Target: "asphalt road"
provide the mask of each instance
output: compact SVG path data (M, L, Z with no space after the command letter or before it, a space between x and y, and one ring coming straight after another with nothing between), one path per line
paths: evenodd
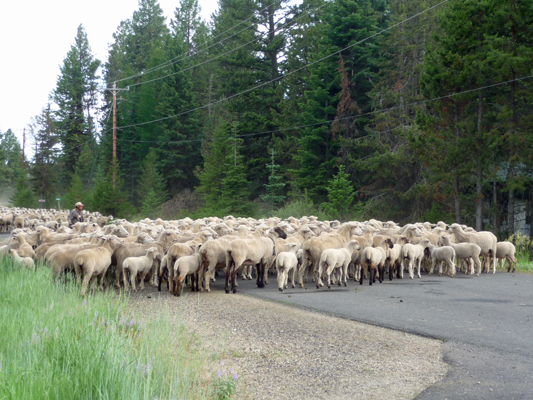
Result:
M270 285L263 289L256 288L255 282L239 280L238 292L269 300L276 301L353 320L442 340L445 348L445 360L453 367L445 380L429 388L419 395L416 399L533 399L533 275L514 274L498 271L495 275L483 273L480 277L466 276L460 272L455 278L423 274L421 278L387 281L369 286L367 279L364 285L351 281L347 288L335 286L316 289L313 283L305 283L306 288L286 289L282 294L278 290L275 276L270 277ZM218 278L211 286L223 288L223 279Z

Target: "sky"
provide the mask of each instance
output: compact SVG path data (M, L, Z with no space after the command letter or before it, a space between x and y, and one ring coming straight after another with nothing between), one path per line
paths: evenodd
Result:
M78 26L82 24L87 34L90 46L95 57L103 62L107 59L108 46L113 40L112 36L120 22L131 17L138 8L138 0L93 0L89 1L71 0L1 0L0 5L0 132L4 133L10 128L17 136L21 144L23 129L30 123L30 119L40 113L47 103L49 95L55 88L61 65L74 42ZM209 21L210 16L218 7L217 0L199 0L202 18ZM158 0L168 21L173 15L179 0Z

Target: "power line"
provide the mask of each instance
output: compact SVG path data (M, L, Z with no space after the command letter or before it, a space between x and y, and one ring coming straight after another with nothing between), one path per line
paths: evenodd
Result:
M226 55L230 54L255 42L259 40L266 35L270 33L269 31L266 31L262 33L261 32L260 36L248 42L226 52L218 55L210 59L186 68L163 76L140 82L128 85L128 88L133 87L139 86L150 83L176 75L193 69L203 65L209 63ZM291 25L298 19L306 15L307 14L302 14L292 20L287 22L274 30L274 32L282 31L282 33L288 29L283 30L281 29ZM329 3L324 3L324 4L312 10L314 13ZM218 42L211 45L209 48L221 43L222 42ZM196 55L200 53L196 53ZM167 65L170 66L171 64Z
M319 122L310 124L294 126L286 128L282 128L274 130L250 133L234 136L237 138L246 138L268 134L277 133L281 133L287 131L300 129L323 125L330 124L336 121L343 121L368 116L379 113L385 113L400 109L426 104L427 103L458 96L504 85L514 82L521 81L533 78L533 75L526 76L503 82L492 84L477 88L470 89L460 92L411 103L405 105L390 107L390 108L371 111L338 119ZM118 139L116 141L136 143L151 143L174 144L201 142L205 140L223 140L229 138L228 136L224 138L196 139L191 139L176 141L168 141L156 140L152 141L128 139ZM374 135L366 135L368 136L354 139L357 140L365 139ZM108 129L104 133L109 131Z
M143 72L115 81L116 83L120 82L137 77L143 76L145 74L153 72L172 64L172 63L180 61L191 56L184 53L174 58L159 65L153 67ZM254 12L251 16L213 38L212 41L231 31L254 17L255 13ZM249 26L223 40L227 40L236 35L250 28L252 26ZM257 12L260 13L268 8L273 5L279 2L279 0L276 0L270 4L263 9ZM207 48L201 51L202 52L215 45L223 41L213 44ZM198 47L201 47L209 42L204 42L204 43ZM193 55L199 54L198 52Z
M186 111L173 115L150 121L119 127L116 129L124 129L137 126L141 126L174 118L194 112L235 98L282 79L293 74L325 60L333 56L349 49L394 28L407 22L423 14L428 12L437 7L451 0L445 0L420 12L408 18L369 36L344 48L294 70L271 80L263 83L241 92L217 101Z

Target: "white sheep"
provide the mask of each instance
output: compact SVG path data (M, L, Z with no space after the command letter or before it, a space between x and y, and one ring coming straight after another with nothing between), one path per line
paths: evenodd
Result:
M338 249L327 249L323 250L319 262L318 273L317 288L323 286L322 277L323 270L325 271L327 278L327 282L328 288L331 288L330 284L331 282L331 274L335 269L339 269L339 279L338 283L340 287L343 282L345 287L347 284L348 267L352 259L353 252L360 249L359 244L357 240L350 240L345 247Z
M474 271L477 270L477 276L479 276L481 271L481 262L479 257L481 252L481 248L477 244L473 243L455 243L451 242L450 237L445 235L440 237L438 244L442 246L450 246L454 248L456 256L456 260L465 260L468 262L469 266L466 272L468 274L474 274Z
M78 283L80 283L82 272L84 277L81 287L81 296L85 295L89 283L93 276L101 275L100 283L100 287L103 288L103 283L105 275L111 263L111 257L114 249L122 245L124 241L112 236L105 236L102 238L104 242L102 246L90 249L81 250L74 258L74 267L76 272Z
M504 266L505 260L508 260L509 265L508 272L511 272L511 268L513 269L512 272L516 272L517 260L515 256L516 250L514 243L509 242L505 241L503 242L498 242L496 250L496 258L501 261L501 267L503 270Z
M153 265L156 258L159 254L157 248L153 247L146 250L146 254L144 256L134 257L130 257L126 258L123 262L123 268L124 290L129 290L127 280L128 280L127 275L130 274L130 279L131 285L134 291L136 291L135 281L138 273L140 276L140 289L144 289L144 281L146 274L152 270Z
M455 276L456 271L455 268L455 260L456 256L455 251L453 247L449 246L438 247L434 245L427 239L422 239L419 244L421 246L428 251L431 258L431 268L428 275L432 275L436 262L442 263L442 262L446 263L448 271L449 276L451 277ZM442 264L440 264L439 269L439 275L443 274L442 273Z
M288 251L280 252L276 258L276 267L278 286L279 291L283 292L284 289L287 288L289 273L291 273L291 280L292 288L296 287L295 286L295 275L298 265L298 259L296 254L298 250L298 244L294 243L290 243L286 244Z
M181 293L182 283L188 275L193 275L191 287L192 287L192 291L198 290L198 272L200 268L201 259L199 253L194 254L189 256L185 256L177 259L174 265L174 279L176 288L175 295L180 297Z
M366 271L369 270L369 285L376 281L375 280L379 268L384 264L386 255L384 251L381 247L377 248L369 247L365 247L361 253L361 265L362 271L359 271L357 275L360 277L359 281L362 286L365 274L366 276Z
M487 231L475 232L465 232L459 224L455 223L450 226L450 231L454 233L457 242L465 242L476 243L481 249L481 255L485 256L485 262L484 271L490 271L489 258L490 256L496 254L497 242L496 236L492 233ZM493 273L497 272L496 271L497 258L493 256Z
M424 255L424 248L417 244L406 243L402 245L401 254L402 266L400 269L400 279L403 279L403 272L406 267L406 262L409 273L410 278L414 280L414 268L417 267L417 274L418 278L421 278L420 270L421 266L421 262Z
M34 260L30 257L20 257L17 251L11 248L10 252L12 257L14 261L23 265L28 268L32 269L32 271L35 267Z

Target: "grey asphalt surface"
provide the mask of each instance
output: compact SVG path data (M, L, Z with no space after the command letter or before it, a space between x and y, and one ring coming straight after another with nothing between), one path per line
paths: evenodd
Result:
M421 400L446 399L450 400L461 399L516 399L533 400L533 275L510 273L498 270L496 274L483 274L479 277L467 276L460 272L454 277L422 274L422 278L408 279L378 282L369 287L367 279L362 286L357 282L349 281L347 288L335 286L316 289L314 283L305 283L306 289L289 287L282 293L278 291L276 277L270 276L270 284L260 290L253 281L238 280L237 292L352 320L415 334L444 341L444 360L451 365L451 370L444 380L422 392L417 398ZM210 286L223 289L225 279L221 276ZM9 235L0 234L0 243ZM364 347L364 337L360 344Z
M255 282L239 280L238 293L245 293L254 297L276 301L352 320L442 340L445 348L445 360L453 367L444 380L420 394L416 399L533 399L533 275L507 273L500 270L495 274L483 274L479 277L469 276L459 273L454 277L422 274L421 278L386 281L368 286L368 279L363 286L351 280L347 288L335 286L317 289L311 282L305 284L306 288L287 289L282 293L278 292L276 276L269 277L270 285L262 289L256 287ZM218 279L211 285L223 288L223 279ZM360 343L364 347L364 337Z

